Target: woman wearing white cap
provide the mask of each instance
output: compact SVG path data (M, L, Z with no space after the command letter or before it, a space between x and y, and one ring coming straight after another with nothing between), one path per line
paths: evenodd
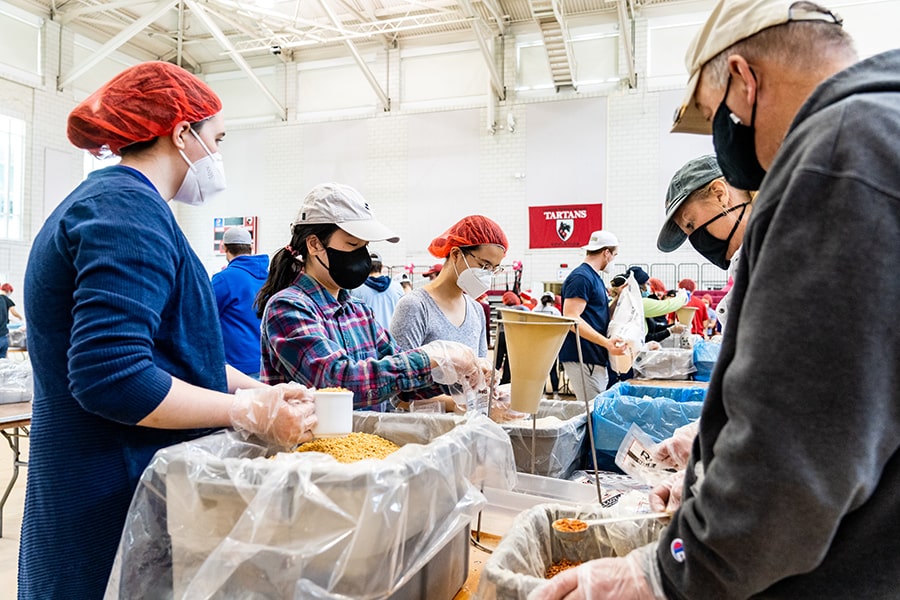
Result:
M416 349L402 351L387 331L377 323L371 309L363 303L352 299L348 291L361 285L371 270L371 257L367 246L370 241L398 242L399 238L373 216L368 204L358 191L347 185L332 183L315 186L305 198L292 228L291 242L273 256L268 279L257 297L257 308L262 318L262 361L261 382L272 383L296 381L313 387L343 387L354 391L354 408L388 409L386 402L398 396L403 400L433 397L442 393L435 383L448 384L463 383L476 389L485 385L484 375L491 368L485 359L479 360L471 348L454 342L436 341Z

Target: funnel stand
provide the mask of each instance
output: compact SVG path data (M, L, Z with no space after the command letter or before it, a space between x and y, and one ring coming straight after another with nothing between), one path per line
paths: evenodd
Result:
M535 468L536 436L536 422L537 418L535 413L532 417L532 428L531 451L531 474L534 475L535 473Z
M598 500L598 503L602 503L602 495L599 480L599 471L596 454L596 450L589 401L586 395L587 387L584 372L584 367L580 333L578 323L574 323L576 339L576 347L578 355L580 376L582 380L582 388L585 394L584 398L585 410L587 419L586 424L588 431L590 447L590 452L592 459L594 471L594 477Z
M480 509L477 517L476 531L472 540L473 545L489 553L493 553L488 549L483 547L480 543L482 512ZM494 389L495 380L497 369L492 367L489 385L488 398L487 415L490 419ZM504 356L498 369L502 372L506 357ZM480 492L483 493L484 489L484 481L482 480L480 487ZM498 338L501 326L502 328L502 322L498 322Z

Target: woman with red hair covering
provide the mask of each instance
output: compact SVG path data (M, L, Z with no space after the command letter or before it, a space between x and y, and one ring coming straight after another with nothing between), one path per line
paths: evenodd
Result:
M476 299L491 288L493 275L502 271L501 265L508 249L508 239L498 224L485 216L474 215L463 218L431 242L428 249L434 257L445 259L439 274L429 283L406 294L398 303L392 319L391 332L401 348L412 349L435 340L446 340L460 342L470 347L482 358L487 356L487 338L484 312Z
M13 286L8 283L3 283L0 287L0 358L6 358L9 346L9 316L11 315L17 318L21 321L24 321L24 317L15 309L15 303L9 296L13 291Z
M526 311L530 310L527 306L523 304L519 296L514 291L508 291L503 294L501 298L505 308L515 310Z
M696 309L693 314L691 325L691 333L707 337L705 333L705 323L707 319L706 305L693 293L696 289L696 284L692 279L686 278L678 282L678 286L679 290L685 290L690 297L684 307L692 307Z
M30 435L29 467L19 560L18 591L19 599L87 599L103 598L133 492L147 464L158 449L231 425L259 435L284 448L311 439L315 418L311 392L301 387L267 387L226 365L214 294L205 269L176 222L168 201L201 204L226 187L217 147L225 135L220 101L208 86L182 68L160 61L129 67L76 107L68 117L69 141L95 155L110 153L121 156L121 163L92 173L50 214L33 243L25 275L25 305L29 318L28 334L35 389ZM141 573L116 574L142 597L166 597L166 581L131 582ZM166 523L146 523L147 535L166 543Z

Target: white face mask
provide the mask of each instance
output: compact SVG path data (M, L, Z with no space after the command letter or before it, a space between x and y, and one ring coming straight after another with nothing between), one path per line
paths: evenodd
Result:
M612 275L613 273L613 269L614 265L613 260L614 256L611 256L609 262L603 267L602 271L608 274Z
M188 169L180 188L172 199L193 206L200 206L226 188L226 183L222 158L218 152L214 153L210 152L206 145L195 131L191 128L191 132L205 150L208 155L193 163L189 160L184 152L179 149L180 154L188 165Z
M461 274L456 269L455 262L454 267L457 273L457 285L466 293L474 299L479 297L490 289L492 281L493 274L480 268L473 268L469 266L464 254L463 257L467 267Z

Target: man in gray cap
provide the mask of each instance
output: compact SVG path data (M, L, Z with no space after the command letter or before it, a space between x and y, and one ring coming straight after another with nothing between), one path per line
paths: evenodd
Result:
M260 369L260 320L254 307L255 298L268 276L268 255L252 255L252 238L248 229L233 226L224 232L222 242L228 264L225 268L211 277L222 329L226 361L236 369L253 377L258 377Z
M405 294L400 284L389 276L382 275L383 265L383 260L380 253L373 251L370 255L372 266L368 277L363 284L351 291L351 296L363 302L372 308L376 319L384 329L389 330L393 314L399 300Z
M658 491L657 502L680 490L684 500L658 541L620 558L595 560L557 576L533 595L531 599L601 597L625 599L676 598L896 598L900 587L900 509L900 392L896 325L876 327L860 315L890 315L900 294L900 151L900 49L859 61L838 16L815 4L785 0L719 0L688 51L689 89L674 130L712 133L718 159L728 183L742 189L759 189L737 269L729 320L681 487ZM823 294L830 284L841 288Z

